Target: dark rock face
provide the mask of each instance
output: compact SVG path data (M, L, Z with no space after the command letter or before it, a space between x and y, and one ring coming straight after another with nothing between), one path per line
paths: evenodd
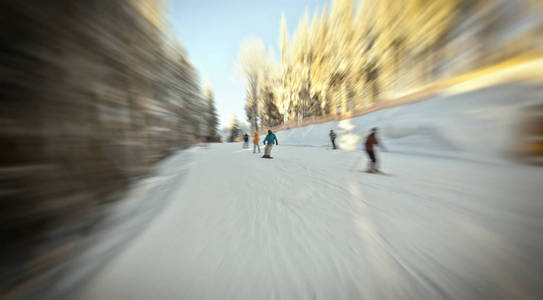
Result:
M38 0L4 1L0 13L0 125L0 255L1 259L0 282L0 296L12 296L37 278L47 277L61 262L78 251L79 239L83 239L100 220L103 205L119 200L130 183L151 173L153 165L176 150L188 147L197 139L205 135L208 109L200 91L196 72L179 49L172 47L161 31L134 9L133 1L94 0L90 1Z

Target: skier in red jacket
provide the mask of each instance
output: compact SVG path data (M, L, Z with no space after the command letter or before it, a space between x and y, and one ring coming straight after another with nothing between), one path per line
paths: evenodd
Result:
M375 145L380 147L381 149L386 151L386 150L382 144L380 144L376 136L378 129L376 128L372 128L369 135L366 138L365 143L365 147L366 153L367 153L370 160L367 172L375 173L379 171L377 167L377 158L375 154L374 147Z

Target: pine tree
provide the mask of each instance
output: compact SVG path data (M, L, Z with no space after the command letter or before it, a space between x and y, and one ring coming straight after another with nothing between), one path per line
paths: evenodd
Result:
M207 125L208 131L208 136L209 140L215 142L218 136L217 132L218 122L218 113L217 115L213 94L210 86L206 85L204 89L204 96L207 101L208 107Z
M241 131L240 127L239 122L235 113L234 112L230 125L230 135L228 139L229 142L234 142L236 139L237 138L241 136Z
M263 104L263 108L261 111L261 121L262 125L268 127L272 127L281 124L282 117L275 103L275 96L272 90L269 88L263 92L264 103Z
M254 91L256 86L252 85L251 84L248 88L246 98L245 110L247 119L250 125L252 130L258 130L258 103L256 99L255 98L256 91Z
M246 110L248 120L250 123L252 130L258 130L259 94L260 84L263 80L263 75L265 75L265 70L267 63L268 65L265 49L261 40L248 40L243 42L239 49L238 64L248 83Z

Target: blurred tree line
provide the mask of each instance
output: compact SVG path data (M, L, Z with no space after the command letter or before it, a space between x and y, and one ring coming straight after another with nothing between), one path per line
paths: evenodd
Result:
M0 163L0 236L1 252L0 297L9 296L35 280L53 276L59 267L80 250L83 240L104 215L102 207L121 198L130 183L152 173L153 166L163 158L198 141L217 139L217 116L211 89L201 90L196 70L186 57L183 50L164 28L162 1L124 0L60 1L15 0L3 1L0 13L1 38L0 133L1 144Z
M237 117L235 113L234 113L230 123L227 128L228 132L228 137L227 141L230 142L234 142L239 141L239 140L242 136L243 133L241 127L240 129L240 124Z
M246 105L247 118L253 129L263 126L274 126L290 120L301 120L309 117L341 114L370 106L380 101L392 99L424 85L484 67L521 55L540 53L543 48L541 34L543 27L543 9L541 1L535 0L516 1L502 0L410 0L406 1L388 0L370 1L334 0L330 9L326 7L315 13L311 19L305 14L291 38L288 34L285 18L281 19L279 45L280 51L280 62L276 62L272 52L265 49L260 40L249 40L241 44L238 61L248 81Z

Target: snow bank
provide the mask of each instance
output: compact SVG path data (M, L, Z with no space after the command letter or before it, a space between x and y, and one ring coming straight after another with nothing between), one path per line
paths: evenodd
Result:
M107 216L94 231L94 236L86 242L85 251L69 261L65 273L69 275L59 277L53 284L47 285L44 289L36 291L42 299L75 299L70 295L81 285L91 278L134 238L140 234L150 223L169 203L171 199L170 195L184 180L193 165L192 160L196 148L181 150L158 163L154 168L154 175L135 182L126 193L122 200L102 208L107 211ZM33 293L29 298L36 298Z
M390 152L461 157L484 157L488 159L503 157L510 152L520 111L524 106L540 101L536 96L536 87L519 84L507 84L459 94L446 95L448 91L443 91L441 96L425 101L386 109L351 119L314 125L278 132L277 136L280 144L291 145L324 147L330 145L328 134L331 128L337 133L337 145L344 150L359 150L366 135L372 127L379 127L381 140Z

